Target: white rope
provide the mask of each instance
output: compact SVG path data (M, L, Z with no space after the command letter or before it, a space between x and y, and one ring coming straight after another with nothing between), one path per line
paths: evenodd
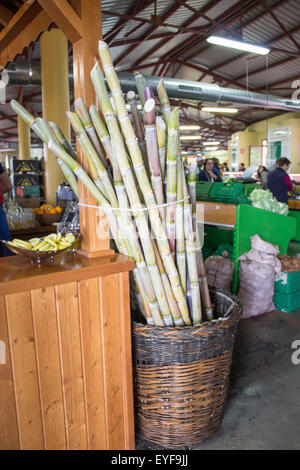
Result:
M148 207L136 209L128 208L117 208L101 206L90 205L81 203L78 203L79 206L83 206L84 207L100 209L107 210L115 211L136 212L149 211L155 209L159 209L159 208L177 204L181 203L190 198L190 196L188 196L184 198L183 199L168 203L166 203L159 205L152 206L148 208Z

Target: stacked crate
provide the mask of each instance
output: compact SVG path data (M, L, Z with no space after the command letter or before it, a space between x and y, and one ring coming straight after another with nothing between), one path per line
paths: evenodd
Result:
M43 173L41 163L39 160L11 160L11 179L13 187L13 195L16 199L18 196L18 192L17 188L21 188L24 197L38 197L43 198L44 193L43 188Z
M287 313L290 313L300 308L300 270L295 272L282 272L280 278L275 282L274 297L274 303L277 310L283 311Z

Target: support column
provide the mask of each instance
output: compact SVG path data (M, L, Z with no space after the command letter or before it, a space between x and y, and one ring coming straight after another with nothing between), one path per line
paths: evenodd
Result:
M101 1L89 0L84 0L76 10L82 19L82 39L73 44L74 89L75 100L80 96L85 102L88 108L92 103L96 104L97 102L90 75L92 69L98 56L98 41L102 38L101 33L102 29L101 14ZM82 240L80 254L91 258L101 256L109 255L114 253L110 248L109 231L107 222L104 213L93 208L85 207L80 206L80 227L82 236ZM88 190L79 182L79 199L81 203L92 205L97 205L96 201L90 194ZM80 163L84 160L79 146L77 143L77 151ZM77 2L73 0L72 3L74 7Z
M58 29L53 29L42 34L40 43L41 47L41 65L42 87L43 117L48 121L53 121L57 123L68 140L70 139L70 127L66 113L70 108L69 80L68 76L69 72L68 59L68 41L65 35ZM45 195L47 203L55 205L55 192L59 184L64 180L64 176L59 167L55 156L44 145L45 169Z
M18 158L21 160L26 160L30 159L30 128L26 122L19 116L18 117Z

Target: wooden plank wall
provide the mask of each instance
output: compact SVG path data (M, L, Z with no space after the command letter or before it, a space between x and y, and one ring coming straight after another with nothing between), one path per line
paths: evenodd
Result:
M63 284L0 297L0 338L5 344L5 364L0 364L0 449L111 449L134 449L134 436L131 349L128 272Z

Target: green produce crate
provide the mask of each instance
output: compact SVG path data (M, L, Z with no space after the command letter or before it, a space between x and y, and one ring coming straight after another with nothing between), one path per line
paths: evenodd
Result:
M300 291L300 271L290 273L284 272L281 273L281 279L275 282L275 293L288 295L289 294L293 294L296 292Z
M300 211L298 210L289 210L289 216L294 218L296 221L297 225L297 229L296 234L294 238L296 241L300 242Z
M196 199L199 201L210 201L209 192L210 194L211 189L215 183L210 182L198 181L196 183Z
M230 203L230 202L234 203L237 199L237 198L243 194L243 185L240 183L231 182L227 183L218 182L220 183L213 183L213 186L210 191L209 195L211 200L218 202L226 202Z
M25 196L32 197L40 197L41 195L41 190L40 185L34 185L30 186L21 186L24 192L24 198ZM16 196L16 199L18 199L18 196Z
M259 189L260 187L260 185L256 183L245 183L247 184L243 184L243 190L246 197L248 198L251 193L254 189Z
M282 311L286 313L290 313L300 308L300 290L298 290L298 291L292 294L286 294L275 292L273 300L276 308L277 310Z
M214 254L214 251L212 249L206 248L202 248L202 252L203 258L205 261L206 259Z

